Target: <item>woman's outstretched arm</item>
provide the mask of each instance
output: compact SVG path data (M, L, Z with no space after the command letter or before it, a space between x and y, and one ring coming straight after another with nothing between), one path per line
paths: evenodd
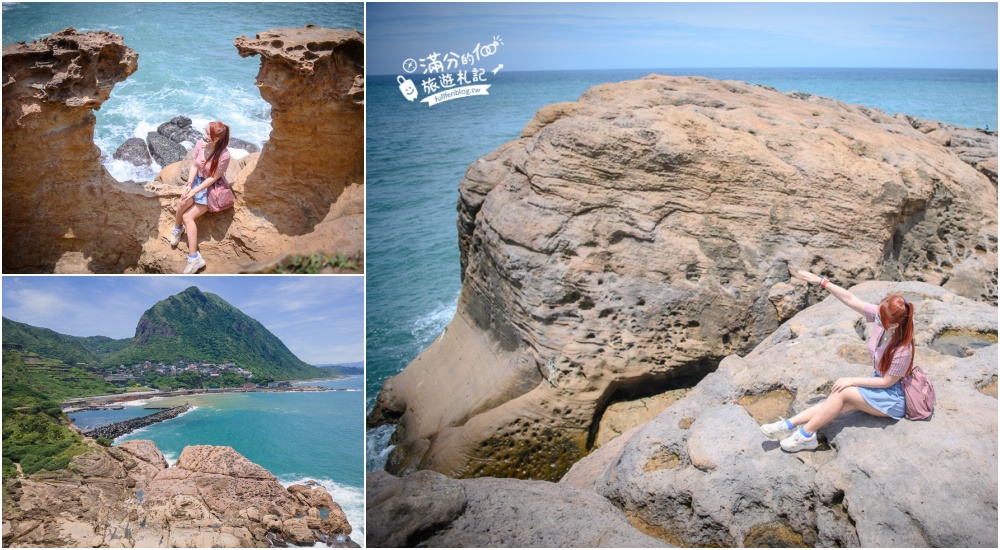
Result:
M824 288L828 291L844 304L862 315L865 315L864 308L865 302L858 298L849 291L827 280ZM806 271L800 270L794 275L810 284L822 284L825 278L816 275Z

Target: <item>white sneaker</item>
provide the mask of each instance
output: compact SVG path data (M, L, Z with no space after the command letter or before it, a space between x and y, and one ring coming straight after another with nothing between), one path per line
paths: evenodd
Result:
M780 420L769 424L761 425L760 428L761 432L767 437L771 439L780 439L794 428L788 428L785 419Z
M780 445L783 450L789 452L797 452L803 450L815 450L818 445L818 439L815 433L810 437L805 437L798 428L787 438L781 440Z
M199 270L207 265L205 261L202 257L199 252L195 258L188 258L186 267L183 273L186 274L191 274L195 273Z
M171 247L176 247L178 244L184 231L184 227L183 225L180 227L174 227L171 234L170 243Z

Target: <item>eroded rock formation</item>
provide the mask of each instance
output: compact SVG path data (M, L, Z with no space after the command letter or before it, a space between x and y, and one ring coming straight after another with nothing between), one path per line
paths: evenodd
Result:
M399 479L384 472L368 474L366 494L368 541L372 547L400 547L511 548L609 547L626 548L666 547L663 542L637 531L611 503L592 492L545 482L504 479L454 480L432 471L421 471Z
M124 45L122 37L102 30L81 34L69 28L33 43L3 46L3 273L64 272L124 272L138 263L142 245L155 231L161 205L154 193L134 185L118 182L100 165L100 151L92 139L96 118L93 114L109 96L114 85L137 70L137 53Z
M821 450L788 454L761 434L757 425L793 415L823 398L837 378L867 376L872 370L864 339L870 326L832 297L794 316L744 358L731 356L689 393L650 422L627 433L578 462L559 483L596 491L617 504L644 531L685 546L755 546L761 539L774 541L767 546L954 547L997 547L997 308L925 283L868 282L851 289L859 297L872 303L895 291L916 304L915 327L916 360L934 384L937 400L934 415L927 421L891 420L856 412L841 416L820 430Z
M997 186L987 166L997 160L997 136L803 94L785 94L760 86L698 78L653 77L591 88L576 102L543 107L516 140L472 163L460 185L459 238L464 279L457 313L443 335L397 376L385 382L368 425L399 420L388 471L430 468L452 476L504 476L556 479L591 449L605 407L682 386L680 378L704 376L726 355L748 352L791 316L819 298L818 291L790 281L790 270L809 269L845 285L872 279L927 281L964 296L995 304L997 287Z
M34 43L3 47L4 272L178 272L183 266L186 242L171 250L167 237L173 225L175 204L182 190L175 177L142 184L115 181L100 164L100 152L93 142L94 114L116 84L136 70L136 53L125 46L120 36L105 32L78 33L70 28ZM199 247L208 262L207 273L231 273L293 253L323 252L359 255L363 254L363 37L359 33L310 27L281 29L260 34L256 41L241 37L235 40L242 56L261 54L262 60L258 82L264 98L272 104L272 136L257 158L247 159L231 179L237 199L236 208L199 219ZM171 173L175 176L182 169L174 164Z
M9 504L5 498L3 546L91 547L262 547L321 543L350 544L351 528L342 511L325 490L317 486L294 485L286 490L267 470L247 460L230 447L186 446L174 467L170 467L152 441L131 441L106 449L94 445L94 452L76 457L66 470L40 473L18 481Z
M329 214L331 208L349 184L362 182L364 170L364 118L363 89L356 89L356 79L364 77L364 38L358 31L339 31L308 26L296 29L277 29L258 34L254 40L241 35L234 43L242 57L261 55L261 67L257 81L262 97L271 104L272 132L254 171L246 177L244 200L248 208L259 210L281 233L295 236L308 233Z

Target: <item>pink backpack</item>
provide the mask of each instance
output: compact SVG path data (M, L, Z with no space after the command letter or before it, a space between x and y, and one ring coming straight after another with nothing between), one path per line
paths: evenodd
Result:
M905 415L908 420L919 420L929 418L933 412L935 397L934 389L923 370L916 366L913 366L910 373L901 379L901 386L905 396Z

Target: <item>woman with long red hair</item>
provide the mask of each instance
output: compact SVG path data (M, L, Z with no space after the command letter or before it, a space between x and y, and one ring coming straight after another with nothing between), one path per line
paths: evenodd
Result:
M769 437L776 438L790 431L791 435L781 440L781 449L791 452L816 449L817 445L816 431L841 414L859 410L874 416L901 419L905 414L905 399L900 380L908 374L913 364L913 322L914 306L900 295L892 294L882 299L878 305L864 302L848 291L812 273L799 270L797 277L811 284L819 284L847 306L863 315L867 323L874 323L868 343L868 347L875 373L869 377L841 378L834 383L830 396L823 401L788 419L761 426L761 431Z
M231 128L219 121L214 121L208 124L202 137L195 146L195 154L188 178L187 186L178 203L174 226L170 240L171 246L177 246L183 233L187 231L189 250L187 262L183 274L195 273L207 265L198 250L196 219L209 210L207 197L209 188L217 181L221 180L225 186L229 185L225 178L225 173L230 160L230 154L227 150Z

